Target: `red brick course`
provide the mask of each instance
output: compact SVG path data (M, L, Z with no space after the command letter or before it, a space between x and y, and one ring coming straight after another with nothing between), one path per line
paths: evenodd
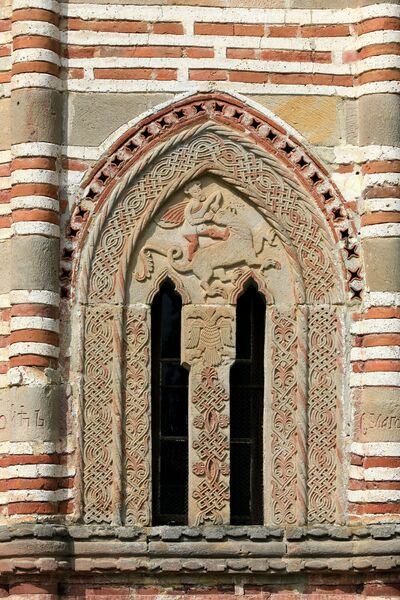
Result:
M132 68L114 68L110 69L106 68L94 68L94 75L96 79L137 80L177 80L177 69L170 69Z

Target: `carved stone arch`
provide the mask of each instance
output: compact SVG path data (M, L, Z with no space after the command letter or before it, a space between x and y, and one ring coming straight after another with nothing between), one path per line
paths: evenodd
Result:
M258 226L258 217L275 235L282 262L304 282L304 293L293 292L290 301L285 301L282 284L276 284L280 301L269 301L267 346L269 418L266 422L266 445L272 456L265 466L265 524L333 523L343 519L337 492L340 478L337 451L339 434L343 346L341 325L345 311L361 296L362 282L354 225L341 197L324 170L291 135L259 113L226 96L197 96L172 106L140 124L113 147L109 157L96 167L72 220L80 229L73 275L76 303L85 318L77 371L82 374L82 390L79 396L80 416L79 449L81 454L80 515L88 522L149 526L151 522L149 398L150 365L149 358L150 323L149 303L157 283L152 281L147 294L139 297L132 276L137 253L149 244L150 237L167 211L181 203L185 184L194 178L210 195L218 189L229 209L237 207ZM191 522L228 520L226 467L219 481L225 500L219 509L201 504L201 488L213 493L203 475L193 471L195 505ZM212 378L205 379L197 362L192 364L197 389L205 393L227 394L226 373L234 354L228 342ZM190 316L191 304L204 304L204 314L235 320L230 303L235 296L232 290L218 297L215 311L207 306L215 290L206 291L202 302L192 299L192 288L185 301L186 317ZM182 283L170 251L156 267L158 279L168 272ZM215 212L211 221L223 229L226 211L217 223ZM274 258L274 243L268 243L268 252ZM249 272L243 271L237 279L244 281ZM192 269L189 276L204 282ZM226 225L230 237L235 227ZM167 239L167 251L174 247Z

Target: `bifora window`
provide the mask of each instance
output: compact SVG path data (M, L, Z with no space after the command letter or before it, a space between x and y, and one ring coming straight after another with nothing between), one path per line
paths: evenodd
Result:
M98 169L89 188L91 211L78 244L75 299L84 317L84 328L73 327L78 349L73 375L83 384L77 387L80 478L77 482L76 516L85 522L147 527L152 524L186 522L191 526L261 521L258 499L264 496L262 522L268 526L290 526L308 523L331 524L344 520L339 442L342 438L342 400L348 387L343 325L360 298L363 282L356 228L339 194L318 162L279 126L236 99L200 97L188 99L140 125L122 148L108 157L110 169L102 167L100 189ZM262 379L248 372L247 380L235 378L250 356L240 351L240 302L245 303L248 280L253 280L266 300L265 373L265 429L254 431L255 415L246 423L237 415L242 409L244 380L253 397L261 397ZM153 299L165 278L174 283L166 297L178 313L172 335L171 318L162 319L163 293ZM173 353L164 353L162 339L168 326L174 343ZM178 397L170 386L179 388L180 409L167 409ZM254 364L261 360L257 342L250 353ZM115 157L130 156L137 151L136 166ZM263 458L255 449L263 432ZM164 361L175 379L164 378ZM115 181L103 186L108 171ZM258 399L253 412L262 414ZM331 219L333 212L340 212L342 219ZM183 331L179 348L179 324ZM261 461L264 469L252 468Z
M152 340L152 380L153 524L186 524L188 519L188 372L181 364L181 323L182 303L171 282L164 282L153 301L151 312ZM262 438L263 426L265 301L252 281L238 300L236 312L236 359L230 370L230 507L232 524L263 524L263 481Z

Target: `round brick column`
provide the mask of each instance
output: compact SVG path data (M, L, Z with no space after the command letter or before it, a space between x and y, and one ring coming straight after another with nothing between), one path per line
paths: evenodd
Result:
M11 258L13 267L10 280L10 309L9 394L7 424L2 436L9 442L9 452L3 458L9 468L8 493L9 515L23 515L23 519L33 520L58 511L58 502L63 499L57 488L56 478L60 476L59 461L56 452L59 395L58 374L59 330L59 284L58 280L59 250L59 159L61 135L61 101L59 71L59 23L58 2L45 0L17 0L13 3L12 22L11 140L11 221L12 233Z
M366 292L362 312L353 316L352 330L353 346L351 351L353 396L355 412L348 495L350 520L397 520L400 513L400 486L394 471L400 464L400 410L399 406L400 366L399 354L400 284L400 167L399 154L400 132L400 96L393 85L392 74L388 68L379 72L379 85L371 83L377 75L376 71L365 72L358 80L360 96L358 102L360 162L360 169L363 176L360 203L361 222L360 227L366 282ZM374 54L386 54L390 48L385 34L391 35L392 20L381 18L358 24L358 30L361 35L374 28L375 46L359 46L358 57L361 69L365 57Z

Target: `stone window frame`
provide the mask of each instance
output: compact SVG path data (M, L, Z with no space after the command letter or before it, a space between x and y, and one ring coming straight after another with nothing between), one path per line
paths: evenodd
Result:
M73 303L84 317L86 334L92 330L96 353L102 340L107 349L113 348L114 357L104 370L104 388L112 399L111 415L106 415L112 442L106 453L112 472L111 493L105 502L101 495L96 500L110 512L90 515L83 510L90 477L98 489L108 488L98 478L97 467L90 467L85 479L84 470L88 455L85 442L91 435L81 388L92 389L91 372L85 361L91 352L90 343L78 341L80 351L74 369L81 381L77 396L79 418L78 431L77 519L84 518L85 522L136 525L149 525L149 493L143 493L143 483L149 480L148 466L141 469L139 480L134 474L129 486L131 497L124 496L123 483L127 475L148 450L148 424L141 423L142 436L141 444L135 437L130 453L122 450L120 436L123 418L127 429L126 440L130 437L129 413L123 414L124 403L120 378L126 377L133 393L144 398L138 414L131 415L135 425L148 408L148 352L142 352L142 359L129 380L130 361L148 342L148 311L144 306L134 309L123 307L125 277L135 232L125 246L114 281L114 298L108 305L91 299L90 276L94 274L100 282L95 259L95 249L122 196L129 197L129 188L136 177L167 149L209 132L232 137L244 148L273 157L275 169L280 162L287 171L288 163L297 190L306 192L312 219L321 226L321 212L326 219L324 229L331 234L332 271L340 288L337 297L329 298L330 310L326 311L326 304L321 300L310 314L300 311L295 320L288 314L277 314L272 307L268 325L276 330L271 337L277 345L270 353L281 351L285 341L280 332L290 321L294 336L299 341L296 353L304 352L308 341L311 347L309 374L314 372L329 335L334 346L329 359L337 385L341 368L335 354L342 354L342 342L335 336L346 311L357 309L362 292L361 265L354 224L342 198L321 165L310 157L300 143L276 124L231 97L202 95L181 102L150 118L125 136L119 148L114 147L109 159L93 170L93 175L86 182L85 192L74 213L71 223L78 229L72 287L74 291ZM344 508L335 506L328 511L319 509L315 493L313 506L307 493L304 472L310 460L309 456L295 457L295 468L303 480L292 483L300 504L289 519L280 509L267 517L266 524L303 524L307 522L341 522ZM341 475L335 457L333 490L340 486ZM304 387L299 392L297 401L303 403L303 415L306 411L305 382L303 372ZM341 393L338 388L335 400L335 421L340 418L337 403ZM297 434L304 435L304 424L297 424ZM334 217L339 211L342 216L339 224ZM346 272L359 274L357 278L346 276ZM305 322L310 327L305 338ZM231 123L237 117L236 130ZM94 324L101 323L101 332ZM321 460L315 454L311 460Z

